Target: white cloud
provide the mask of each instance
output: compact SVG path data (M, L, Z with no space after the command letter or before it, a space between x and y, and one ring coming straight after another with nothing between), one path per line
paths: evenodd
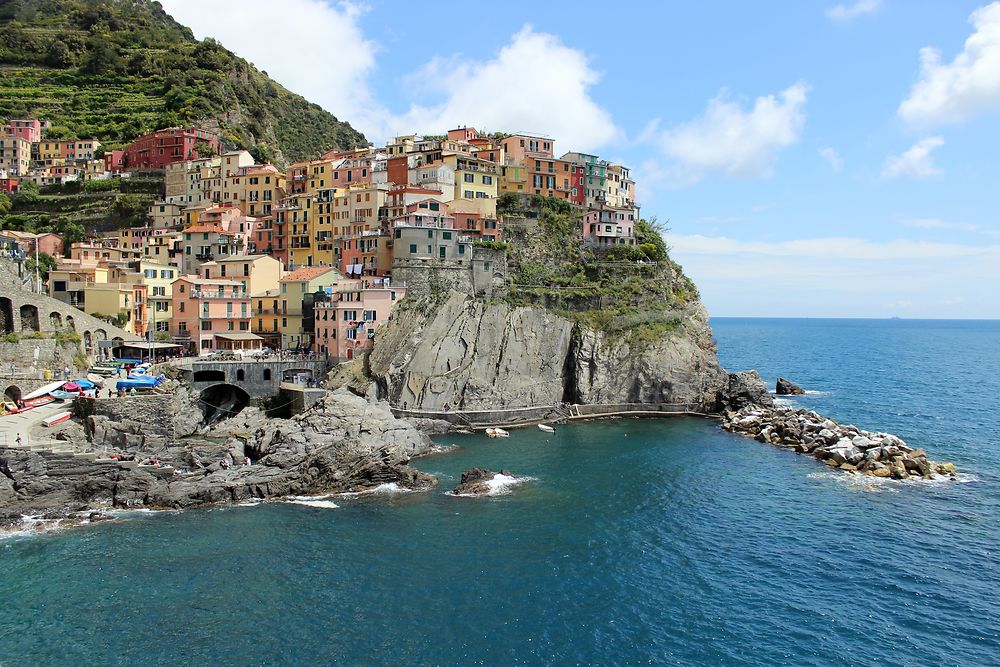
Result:
M852 4L839 4L828 8L825 13L830 20L841 22L845 22L866 14L871 14L878 10L881 4L881 0L858 0Z
M922 179L942 174L943 170L937 167L933 163L932 151L945 144L943 138L935 136L923 139L900 155L896 156L889 156L886 160L883 167L882 176L889 179L904 176Z
M842 171L844 164L842 157L836 149L831 147L824 147L818 151L820 156L825 160L826 160L834 172L838 172Z
M909 227L920 229L973 232L987 235L996 238L1000 238L1000 230L979 224L949 221L935 218L911 218L903 221L903 224Z
M806 84L798 83L775 95L757 97L752 109L744 110L739 103L728 100L725 90L710 101L704 114L690 121L667 130L660 135L661 148L676 163L668 168L661 168L662 175L679 186L696 182L709 172L717 171L732 176L746 178L770 177L777 152L797 142L805 122Z
M667 234L666 239L673 247L671 254L697 284L710 313L717 316L796 317L1000 317L1000 293L993 287L1000 282L1000 244L984 245L921 242L903 239L880 241L843 237L799 239L774 242L737 239L721 236Z
M680 253L691 255L750 255L774 257L821 258L838 261L843 260L869 260L873 261L913 259L948 258L989 255L1000 257L1000 245L966 245L928 242L900 239L884 242L874 242L863 239L840 237L794 240L776 242L762 241L741 241L726 237L710 237L702 235L683 235L669 234L666 238L673 248Z
M994 2L973 12L969 18L976 31L965 41L964 50L949 64L942 64L940 51L927 46L920 51L921 65L921 77L898 108L898 115L910 124L929 125L962 121L982 112L1000 111L1000 2Z
M321 106L342 120L367 133L376 127L375 121L382 113L372 97L367 79L375 67L376 44L365 38L358 23L362 8L350 3L329 4L321 0L283 0L279 3L262 0L161 0L164 9L181 23L190 27L198 38L213 37L238 55L252 62L290 90Z
M415 74L423 89L443 96L439 102L426 105L414 104L406 113L388 119L389 129L399 133L442 131L462 124L489 130L522 131L551 136L559 141L557 151L594 150L623 138L610 113L593 100L591 89L600 79L600 74L591 67L585 53L567 46L556 36L535 31L526 25L490 60L474 61L458 56L434 59Z

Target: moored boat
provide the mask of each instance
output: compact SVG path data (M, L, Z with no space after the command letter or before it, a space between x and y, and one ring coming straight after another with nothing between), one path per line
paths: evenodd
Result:
M504 438L509 437L509 433L505 430L498 427L494 428L490 428L486 429L486 432L489 437L500 437Z
M70 419L73 415L72 411L64 411L51 416L42 421L43 425L47 427L50 427Z
M553 433L556 431L553 427L546 424L538 424L538 429L544 432L549 433Z

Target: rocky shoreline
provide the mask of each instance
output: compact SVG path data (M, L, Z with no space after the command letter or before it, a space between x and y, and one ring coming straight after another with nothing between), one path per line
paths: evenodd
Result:
M155 412L141 415L139 400L130 411L132 419L113 419L98 415L86 417L85 424L92 451L108 450L108 454L90 458L21 449L0 449L0 526L21 527L25 516L49 520L91 518L89 513L109 509L183 509L222 503L328 493L355 492L390 484L413 490L431 489L438 480L407 465L412 458L434 451L431 439L408 422L394 418L387 404L369 401L345 391L327 393L311 410L291 419L272 419L253 407L207 432L177 431L185 419L174 419L174 432L163 434L164 423L171 422L170 399L160 401ZM174 396L188 422L198 422L185 413L198 409Z
M915 478L931 479L937 476L958 477L953 463L937 463L928 459L925 450L909 447L901 438L889 433L865 431L851 424L840 424L817 413L801 408L748 405L735 412L727 412L724 416L722 426L724 430L815 457L829 466L848 473L900 480Z

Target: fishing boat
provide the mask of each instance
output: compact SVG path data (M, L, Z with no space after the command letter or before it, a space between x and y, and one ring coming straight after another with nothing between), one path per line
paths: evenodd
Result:
M57 400L71 400L76 398L77 394L68 392L61 389L59 389L49 393L49 396Z
M98 374L88 373L87 380L97 387L103 386L105 378Z
M47 427L51 427L62 422L69 420L74 414L70 411L64 411L51 416L42 421L43 425Z
M21 400L21 411L47 404L57 400L49 394L54 391L60 390L66 381L60 380L60 381L49 383L23 396Z
M509 437L509 433L505 430L501 428L497 427L495 428L490 428L486 429L486 434L490 437L497 437L504 438Z
M553 433L556 431L553 427L546 424L538 424L538 429L544 432L549 433Z
M109 363L102 363L104 362L95 364L88 369L88 373L97 376L105 376L105 377L118 375L119 371L119 366Z

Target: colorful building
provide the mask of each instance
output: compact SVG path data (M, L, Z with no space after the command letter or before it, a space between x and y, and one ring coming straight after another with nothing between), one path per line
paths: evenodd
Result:
M43 122L36 119L10 119L3 128L5 136L18 137L30 143L40 142L42 139Z
M0 170L4 171L8 177L13 176L19 176L23 177L28 175L31 167L32 147L31 143L19 136L1 136L0 141Z
M172 303L173 333L177 342L186 342L192 352L199 355L221 349L253 350L262 348L262 338L251 332L252 302L250 295L238 281L219 279L204 279L196 276L184 275L177 279L173 285Z
M317 292L322 292L345 280L345 276L334 267L303 267L288 274L280 280L281 340L283 349L311 349L312 342L312 330L304 326L304 319L311 313L311 306Z
M123 157L123 168L130 171L145 169L163 169L169 164L197 159L205 156L198 153L201 148L218 154L221 148L218 135L198 128L190 127L186 128L174 127L159 130L142 136L125 149Z
M393 287L387 280L378 284L368 281L354 280L341 282L326 295L328 300L315 303L313 312L314 322L315 350L337 361L351 360L364 350L372 347L375 333L378 327L390 318L393 307L406 296L406 287Z

